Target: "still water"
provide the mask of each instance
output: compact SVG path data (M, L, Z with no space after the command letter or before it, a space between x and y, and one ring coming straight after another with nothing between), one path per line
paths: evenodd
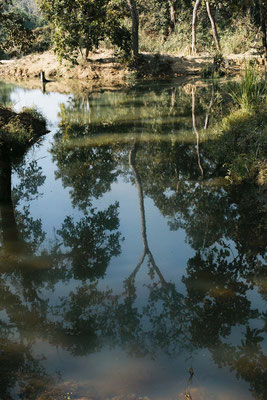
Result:
M216 163L204 146L205 129L216 124L222 96L208 86L199 87L175 81L100 92L65 94L26 89L14 85L0 84L0 101L11 104L17 112L24 106L36 106L47 119L50 132L29 150L23 159L12 162L12 205L1 207L0 292L0 399L76 399L84 397L92 399L149 397L155 399L243 399L267 399L266 317L267 283L264 259L266 252L266 238L264 232L266 214L258 188L251 185L231 185L218 175Z

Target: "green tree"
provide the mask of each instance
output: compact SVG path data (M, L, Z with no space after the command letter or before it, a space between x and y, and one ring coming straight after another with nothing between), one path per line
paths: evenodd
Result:
M10 50L15 51L20 54L26 51L30 45L33 38L32 33L30 29L26 27L25 20L22 14L16 10L11 8L12 0L3 0L0 5L0 52L4 52Z
M105 37L109 37L114 44L118 45L125 51L129 50L129 43L130 35L127 29L120 24L121 15L120 10L116 10L108 0L54 0L39 0L39 4L41 9L50 22L52 22L54 33L54 48L59 57L67 59L76 63L79 53L86 59L90 50L98 47L99 43Z

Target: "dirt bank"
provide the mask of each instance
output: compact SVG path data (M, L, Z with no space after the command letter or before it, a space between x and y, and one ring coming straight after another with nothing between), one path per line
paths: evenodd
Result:
M0 63L0 78L30 79L39 77L41 71L44 71L47 79L52 80L60 78L71 79L77 79L85 81L102 81L115 83L127 78L130 71L121 64L117 62L113 56L111 51L105 51L105 53L98 52L91 56L88 62L75 66L65 62L60 63L52 51L48 51L41 54L32 54L8 63Z
M95 53L90 55L87 62L81 62L78 66L73 66L66 62L60 63L52 51L48 51L41 54L32 54L10 62L4 62L0 63L0 79L30 79L39 77L41 71L44 71L47 79L52 80L64 79L69 80L78 80L82 82L86 85L103 86L109 86L126 83L132 77L138 76L143 78L167 76L167 77L182 76L199 76L205 67L211 65L214 58L208 55L194 56L182 56L184 55L171 56L167 54L156 55L144 54L140 57L139 65L131 68L120 62L115 58L111 50L100 50ZM245 63L252 60L256 66L262 67L262 60L260 56L248 53L240 55L232 55L225 57L225 64L228 72L233 73L237 72L244 67Z

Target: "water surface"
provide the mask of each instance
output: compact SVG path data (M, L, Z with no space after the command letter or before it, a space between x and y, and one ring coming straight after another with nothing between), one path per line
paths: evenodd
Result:
M36 399L46 392L59 388L72 399L81 397L100 398L146 396L156 399L264 399L267 395L266 318L266 237L264 231L266 220L261 193L252 184L229 185L217 171L216 161L203 145L206 139L205 129L216 125L219 113L223 112L220 95L207 85L200 87L175 81L170 84L153 84L118 90L75 94L45 93L12 85L0 84L0 101L13 104L17 112L24 106L36 106L47 119L50 133L30 149L22 160L10 160L11 176L1 173L1 185L6 188L12 180L12 199L9 204L1 204L0 299L0 399Z

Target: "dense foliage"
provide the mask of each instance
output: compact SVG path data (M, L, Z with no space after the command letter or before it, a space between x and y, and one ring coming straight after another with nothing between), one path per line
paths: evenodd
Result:
M120 10L116 9L110 1L106 0L76 0L72 1L66 0L40 0L39 2L41 9L49 20L52 22L54 31L54 44L55 50L59 57L68 59L72 61L76 60L79 53L83 55L83 49L85 49L85 58L87 58L88 52L94 48L98 47L99 43L104 37L108 36L114 44L118 45L126 51L129 50L129 45L130 35L127 29L120 24L121 15Z
M141 51L164 52L174 52L183 51L188 53L205 51L214 52L216 47L223 53L241 53L253 48L257 51L267 54L266 45L266 0L196 0L94 0L2 0L0 7L0 24L1 50L14 49L19 53L27 51L44 51L48 46L52 46L60 58L76 61L78 56L82 54L84 58L104 40L122 49L125 55L130 56L132 46L133 54L138 55L139 47ZM45 24L51 26L53 34L52 42L50 42L50 30L34 30ZM29 33L33 34L33 41L42 43L27 49L29 42ZM192 44L192 26L195 31L195 44Z
M21 13L11 7L11 2L8 0L3 0L0 4L0 54L7 50L11 48L17 48L18 52L23 52L27 47L31 39L31 31L25 26L24 19Z

